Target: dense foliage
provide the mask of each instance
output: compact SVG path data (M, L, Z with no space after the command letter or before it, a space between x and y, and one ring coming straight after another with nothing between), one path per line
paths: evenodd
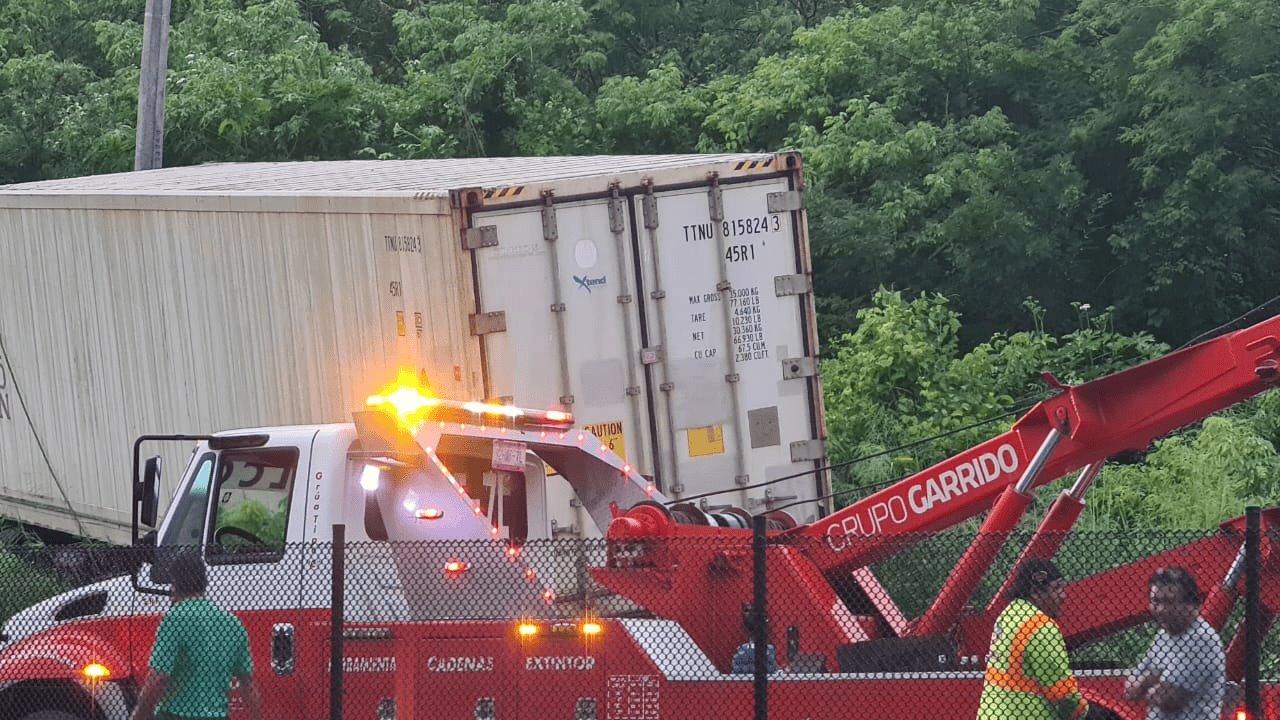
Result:
M1033 372L1047 366L1070 378L1092 376L1179 343L1280 293L1280 121L1280 5L1272 0L678 0L177 0L173 15L165 149L169 166L213 161L800 149L804 154L833 441L837 459L958 428L1025 403L1040 391ZM123 170L132 163L143 0L0 0L0 183ZM1275 401L1261 401L1190 436L1166 441L1146 464L1107 472L1134 482L1102 484L1108 522L1208 522L1220 512L1181 518L1144 491L1179 477L1223 492L1223 509L1268 492L1265 477L1274 477ZM882 478L917 462L913 453L856 468L850 483ZM991 428L949 436L953 447ZM1216 485L1206 474L1234 472L1248 470ZM884 285L916 299L874 293Z
M859 329L843 337L822 367L833 462L841 465L834 484L847 503L874 487L925 468L1009 428L1014 418L1051 392L1040 379L1040 370L1048 370L1065 383L1082 383L1166 353L1170 349L1146 334L1121 335L1114 331L1111 311L1076 305L1077 330L1057 337L1042 330L1043 310L1033 302L1027 305L1037 329L995 336L967 351L960 345L961 318L941 295L906 299L899 293L882 291L858 315ZM1141 462L1107 464L1089 498L1083 527L1104 530L1147 528L1204 528L1241 514L1245 504L1267 505L1280 495L1280 393L1272 391L1181 433L1156 442ZM1040 493L1039 501L1051 500L1051 494Z

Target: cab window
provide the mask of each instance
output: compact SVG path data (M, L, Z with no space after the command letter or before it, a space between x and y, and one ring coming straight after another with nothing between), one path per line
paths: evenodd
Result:
M192 479L185 492L176 498L173 510L170 515L170 521L160 542L163 546L197 546L202 544L205 522L208 511L209 488L213 472L215 454L206 452L197 462L196 468L191 475Z
M266 448L260 449L225 451L220 457L216 472L215 498L209 543L205 558L211 563L224 562L269 561L282 557L287 535L287 523L299 454L297 448Z

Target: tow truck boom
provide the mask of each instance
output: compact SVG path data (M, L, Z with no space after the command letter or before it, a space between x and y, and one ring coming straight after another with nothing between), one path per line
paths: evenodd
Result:
M1029 486L1035 487L1125 451L1145 451L1153 440L1259 394L1277 383L1280 363L1280 316L1082 385L1068 387L1045 373L1046 382L1062 392L1037 404L1007 432L933 466L818 521L789 531L793 535L824 539L832 549L835 565L822 569L831 573L866 566L903 547L901 536L926 533L957 524L990 508L998 494L1030 466L1037 451L1049 442L1051 451ZM862 536L857 543L848 543L847 536Z
M964 618L964 606L1031 502L1031 489L1084 467L1080 481L1053 506L1023 556L1051 556L1083 508L1082 495L1106 459L1127 451L1145 451L1155 439L1254 396L1280 383L1280 317L1274 317L1077 387L1065 385L1046 373L1045 380L1060 392L1029 410L1010 430L809 525L774 523L767 557L770 626L803 628L808 647L834 661L841 647L890 634L903 638L944 639ZM726 663L739 630L698 624L705 613L730 601L744 603L752 598L750 564L745 556L750 530L713 521L693 507L646 502L616 514L607 531L612 556L608 567L593 570L597 582L643 605L656 615L678 621L718 661ZM932 606L918 618L908 620L893 602L870 570L873 564L906 549L928 534L973 517L992 507L974 541L947 578ZM961 635L982 640L982 626L993 616L990 607L973 631ZM771 642L785 641L771 629Z

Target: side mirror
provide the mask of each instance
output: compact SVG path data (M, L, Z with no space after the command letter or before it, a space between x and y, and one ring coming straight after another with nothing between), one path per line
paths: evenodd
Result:
M161 456L152 456L146 460L141 490L141 504L139 520L141 524L152 528L156 526L159 503L159 485L161 474Z

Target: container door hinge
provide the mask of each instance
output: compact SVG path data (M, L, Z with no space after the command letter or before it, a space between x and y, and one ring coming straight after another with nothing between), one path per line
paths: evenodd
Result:
M812 279L808 274L794 274L790 275L780 275L774 277L775 297L781 297L810 294L813 290Z
M826 455L825 450L825 441L818 439L798 441L790 443L790 454L792 462L798 462L819 461L824 459Z
M674 390L675 386L674 382L664 382L659 385L659 389L664 392L670 392Z
M655 229L659 227L656 197L653 192L652 184L647 184L646 189L646 193L643 197L642 202L642 208L643 224L646 229Z
M819 374L819 364L816 358L812 357L784 358L782 362L784 380L813 377Z
M651 365L660 362L662 358L662 351L661 346L650 347L642 348L640 352L641 363L644 365Z
M543 192L543 205L541 209L541 216L544 241L553 242L558 239L558 228L556 214L556 210L553 204L553 194L549 191Z
M802 210L804 207L803 192L796 190L769 193L766 199L768 212L772 214Z
M574 404L575 399L574 395L564 395L559 398L559 401L564 407L569 408Z
M491 225L464 229L463 234L463 249L468 250L476 250L481 248L494 247L499 245L497 227Z
M478 336L507 331L505 311L493 311L495 312L478 313L469 315L470 329L472 335Z
M619 189L616 182L611 188L612 194L608 202L608 214L610 230L614 235L623 232L625 228L623 201L619 194Z
M627 386L625 392L627 396L637 396L641 394L641 387L637 385Z
M718 176L713 174L711 178L712 183L708 191L709 214L712 221L718 223L724 220L723 192L718 181Z

